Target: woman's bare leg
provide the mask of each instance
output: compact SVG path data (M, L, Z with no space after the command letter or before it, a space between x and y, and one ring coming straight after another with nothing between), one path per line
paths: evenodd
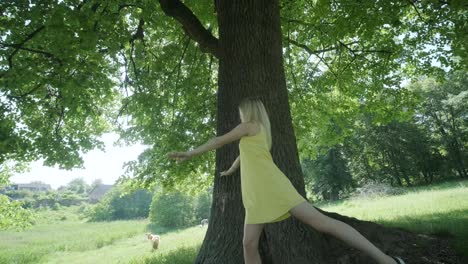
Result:
M327 216L321 213L306 201L289 210L292 215L301 221L309 225L320 232L332 235L348 244L349 245L364 252L381 264L394 264L397 262L376 247L356 230L352 227L345 223Z
M260 236L264 226L264 224L244 224L244 233L243 242L244 258L245 264L261 264L261 259L259 254L258 247Z

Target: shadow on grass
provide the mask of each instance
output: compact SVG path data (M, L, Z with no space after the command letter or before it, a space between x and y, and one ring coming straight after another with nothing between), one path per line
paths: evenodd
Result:
M389 220L376 220L375 222L388 227L398 227L413 232L438 236L438 237L451 238L452 245L456 251L462 254L466 258L468 258L468 208L465 209L455 210L443 213L435 213L422 215L418 215L418 217L403 216Z

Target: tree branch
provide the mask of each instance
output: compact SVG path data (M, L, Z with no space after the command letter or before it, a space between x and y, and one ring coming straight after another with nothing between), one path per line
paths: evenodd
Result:
M178 98L177 94L180 86L179 85L180 75L182 68L182 62L185 56L189 46L190 40L190 38L187 38L186 44L178 63L178 64L174 70L174 72L177 67L177 73L175 85L175 89L173 98L172 103L172 115L170 127L174 127L173 126L175 119L175 111L176 113L175 107L176 101Z
M211 32L204 28L200 21L198 19L188 7L178 0L159 0L160 5L162 9L165 14L172 17L178 21L182 26L184 30L188 35L192 39L200 45L200 49L204 52L207 52L212 54L219 59L219 55L218 40L211 33Z
M9 44L2 44L5 46L15 47L16 48L8 58L8 60L10 70L13 66L13 64L12 60L14 55L21 49L24 44L30 40L37 34L44 29L45 29L45 26L41 26L27 36L26 37L21 43L16 44L12 44L8 45Z
M63 105L60 105L59 108L59 115L57 123L55 125L54 134L61 140L62 140L62 136L60 134L61 130L61 126L64 121L65 111L65 109Z
M421 20L425 21L425 20L421 15L421 14L415 4L412 0L408 0L408 2L412 5L418 16Z
M325 52L335 50L338 48L335 46L330 47L319 50L314 50L310 49L307 45L303 44L291 39L287 38L288 41L292 44L303 49L308 53L314 55L316 55Z
M143 41L144 41L144 29L143 29L145 22L143 18L140 18L138 28L137 26L137 31L132 35L131 42L136 41L134 40L139 39Z
M61 66L62 64L62 60L56 57L56 56L49 52L40 50L23 47L21 44L13 44L1 43L0 41L0 46L7 47L11 47L16 49L9 57L8 59L10 68L13 66L12 59L13 55L14 55L20 50L29 51L29 52L41 54L48 58L51 58L58 62Z
M295 19L291 19L283 17L280 17L280 19L284 21L289 23L293 23L303 25L305 26L318 28L323 25L328 25L332 26L335 24L331 22L326 22L322 21L318 24L314 24L300 20Z
M348 46L356 43L351 43L347 44L342 42L343 41L337 41L341 44L340 45L344 47L354 55L352 56L356 56L360 54L356 54L356 52L367 53L385 53L390 54L393 52L390 50L383 50L385 49L379 50L371 50L373 49L366 50L362 50L352 49Z
M331 47L320 50L314 50L310 49L307 45L302 44L290 39L289 38L289 42L294 45L303 49L308 53L311 55L315 55L323 64L327 66L327 67L330 71L335 77L337 76L336 74L331 67L322 56L319 56L319 53L320 54L327 51L335 50L338 48L336 47Z
M142 92L139 82L139 70L138 70L133 56L135 45L134 47L134 42L131 42L130 59L130 61L133 67L133 71L135 76L136 82L136 86L135 88L139 91L137 92Z
M9 98L20 99L24 98L29 95L33 93L37 90L43 85L42 83L38 83L36 86L29 91L21 94L19 95L8 95L7 97Z

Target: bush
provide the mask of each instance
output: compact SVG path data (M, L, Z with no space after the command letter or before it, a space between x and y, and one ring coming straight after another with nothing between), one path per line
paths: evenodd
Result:
M98 203L94 205L90 206L90 208L86 213L86 215L89 219L89 221L109 221L113 220L113 214L114 214L113 210L108 202L101 202L103 203Z
M201 219L209 218L211 206L211 196L209 192L204 192L196 196L191 196L178 192L173 193L155 194L150 208L150 221L156 225L171 228L179 228L191 226L199 224Z
M54 210L59 210L61 207L59 203L56 202L52 204L51 209Z
M195 217L198 221L199 220L211 217L210 216L211 202L211 195L208 193L202 193L197 197L197 201L194 208L195 212Z
M355 184L349 171L346 158L345 159L343 148L337 145L330 149L324 154L318 156L315 160L307 159L303 160L301 165L304 173L304 179L306 184L306 188L310 189L315 195L315 199L326 200L336 200L344 198L347 194L353 190Z
M26 190L10 190L4 194L15 200L19 200L24 201L23 208L33 208L48 207L52 209L57 209L57 205L63 206L67 206L78 205L82 203L87 201L87 198L72 192L59 192L55 191L39 192L34 192Z
M104 198L98 203L94 205L90 205L87 209L86 207L80 208L91 221L109 221L113 220L136 219L148 217L150 206L153 194L146 190L137 190L128 194L122 195L122 190L119 188L115 188L105 194Z
M356 189L351 195L354 198L371 198L390 195L396 195L401 194L405 192L403 188L393 187L389 185L381 183L376 183L370 182Z
M110 203L110 207L113 208L113 219L128 219L147 218L149 214L149 210L152 199L153 194L147 190L141 189L132 192L128 194L121 196L120 192L112 197Z
M179 192L174 192L176 193L171 193L159 195L155 195L151 204L150 213L150 221L158 225L166 227L174 228L178 228L190 226L194 225L196 221L193 208L193 199Z

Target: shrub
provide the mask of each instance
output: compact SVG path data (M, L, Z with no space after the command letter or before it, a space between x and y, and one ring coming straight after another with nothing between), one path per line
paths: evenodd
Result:
M203 192L196 196L192 196L186 195L180 192L155 194L152 201L149 216L151 222L158 226L173 228L178 228L196 225L199 224L201 219L209 218L211 206L211 196L209 192Z
M190 226L195 224L196 220L194 215L193 204L193 199L179 192L174 192L176 193L171 193L159 195L155 195L152 202L150 212L150 221L158 225L166 227L177 228Z
M376 183L370 182L358 188L353 192L351 196L354 198L372 198L382 196L392 195L396 195L401 194L405 192L403 188L393 187L389 185L381 183Z
M139 190L123 195L121 188L115 188L105 194L104 198L98 203L94 205L90 205L87 209L86 207L80 208L91 221L109 221L114 220L135 219L148 217L151 201L153 194L146 190Z

